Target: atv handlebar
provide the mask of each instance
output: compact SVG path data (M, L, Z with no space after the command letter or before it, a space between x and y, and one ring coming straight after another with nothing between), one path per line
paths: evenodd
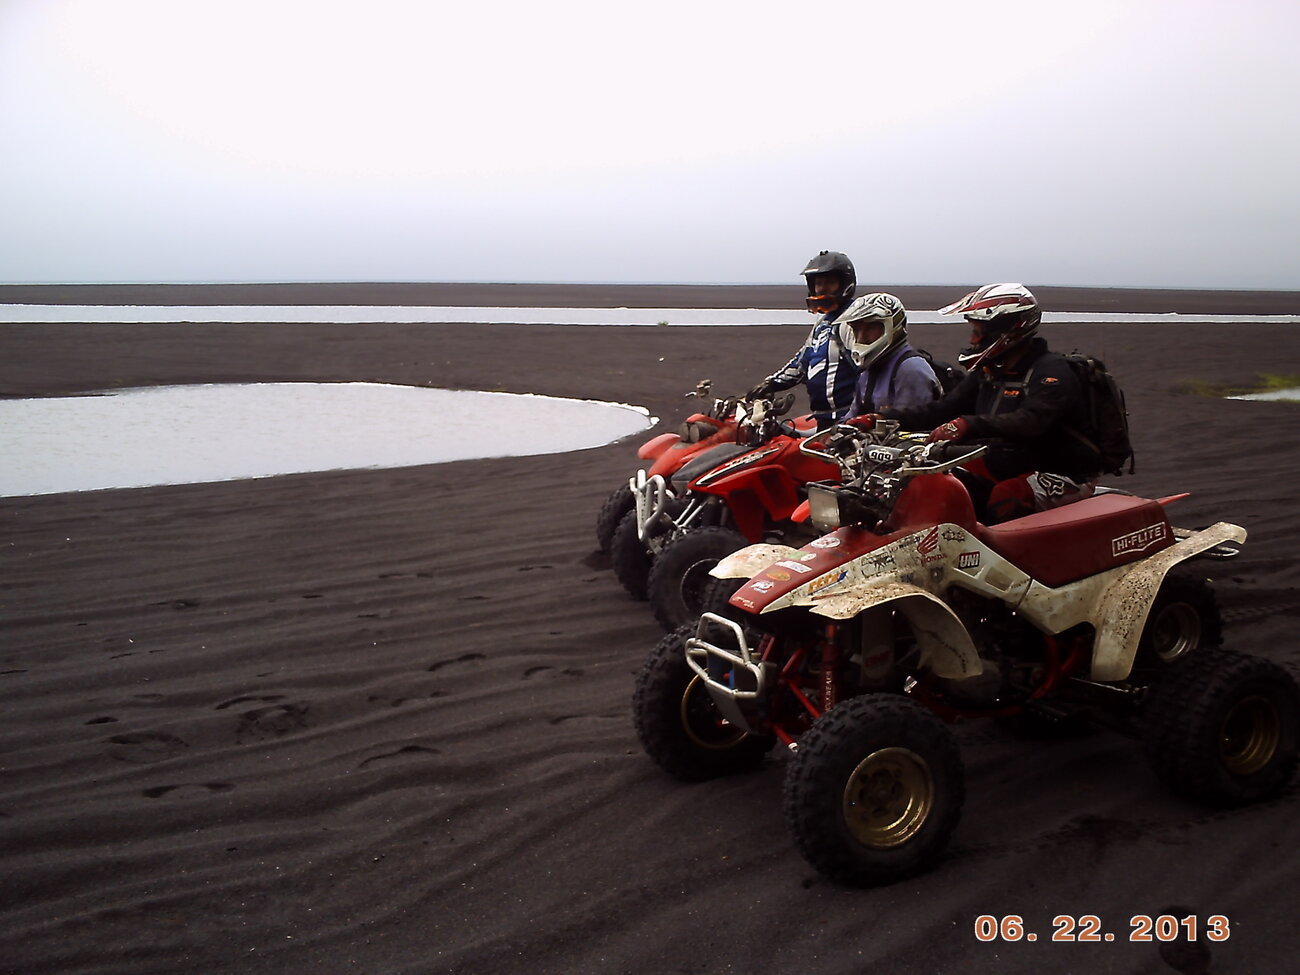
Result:
M945 441L927 442L925 435L902 432L894 421L880 421L873 429L867 430L848 424L839 424L804 441L799 448L802 453L839 466L846 482L861 474L870 465L885 469L894 476L902 477L945 472L985 453L988 445L959 444Z

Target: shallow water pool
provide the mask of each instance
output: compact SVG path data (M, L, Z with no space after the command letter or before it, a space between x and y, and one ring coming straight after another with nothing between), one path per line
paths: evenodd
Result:
M401 467L477 458L557 453L597 446L640 432L655 422L644 409L620 404L504 393L455 391L370 383L271 383L171 386L127 389L65 397L0 400L0 497L229 480L328 470Z

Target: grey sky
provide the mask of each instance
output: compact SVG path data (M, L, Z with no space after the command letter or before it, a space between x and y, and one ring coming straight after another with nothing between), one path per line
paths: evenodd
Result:
M14 282L406 280L788 282L819 248L848 251L864 279L894 285L1019 279L1032 284L1300 289L1300 126L1297 122L1299 7L1293 0L1134 0L780 4L661 0L643 8L596 2L478 4L245 0L0 0L0 280Z

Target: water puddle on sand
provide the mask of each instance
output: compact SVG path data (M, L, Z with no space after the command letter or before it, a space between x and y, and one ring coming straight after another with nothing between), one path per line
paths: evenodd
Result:
M401 467L487 457L522 456L570 451L597 446L643 431L655 422L644 409L617 404L516 394L446 390L368 383L271 383L263 384L219 384L136 388L65 397L0 400L0 497L230 480L329 470Z
M1300 402L1300 388L1289 388L1291 389L1274 390L1258 393L1230 396L1225 398L1237 400L1268 401Z

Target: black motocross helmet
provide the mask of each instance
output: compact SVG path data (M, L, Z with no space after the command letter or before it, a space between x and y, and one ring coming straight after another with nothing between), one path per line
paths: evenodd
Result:
M844 253L824 250L808 262L802 273L807 280L808 295L806 302L809 311L818 314L832 313L844 307L853 298L856 288L856 272L850 259ZM838 280L837 287L829 290L825 288L826 280L822 275L836 275Z

